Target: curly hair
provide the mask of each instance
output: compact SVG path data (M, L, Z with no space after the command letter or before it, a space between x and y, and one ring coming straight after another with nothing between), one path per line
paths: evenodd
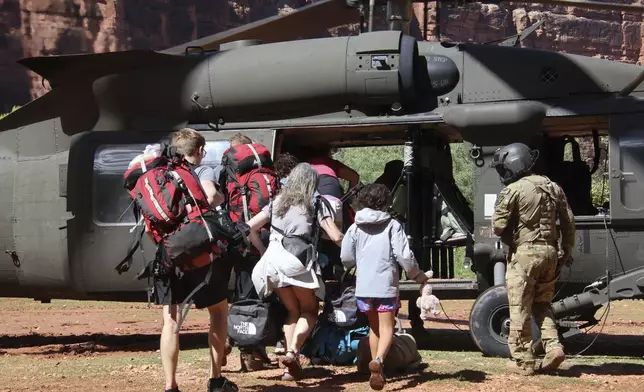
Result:
M363 187L357 194L357 204L364 208L369 208L374 210L385 211L389 208L392 202L390 192L386 186L381 184L370 184Z
M318 179L318 175L315 169L309 163L301 163L293 168L289 175L289 179L287 183L282 189L279 196L280 200L276 208L275 214L280 218L284 216L292 206L299 206L305 209L308 213L313 214L313 209L312 200L317 187Z
M288 177L290 173L296 165L297 166L300 162L295 156L288 153L282 153L275 159L274 165L275 171L280 178L284 178Z

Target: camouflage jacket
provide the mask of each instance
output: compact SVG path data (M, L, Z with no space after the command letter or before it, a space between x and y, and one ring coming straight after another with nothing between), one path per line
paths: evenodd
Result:
M543 242L557 246L559 236L557 232L557 220L559 220L561 235L561 249L564 255L570 256L575 240L575 224L573 215L563 191L559 185L544 176L530 175L510 184L499 193L496 201L492 220L494 234L501 237L503 243L513 250L525 243Z

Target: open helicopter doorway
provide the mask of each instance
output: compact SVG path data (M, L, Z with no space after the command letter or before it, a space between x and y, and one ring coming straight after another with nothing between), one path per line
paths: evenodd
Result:
M467 153L461 143L452 143L447 139L426 130L410 131L402 127L387 126L380 129L371 128L286 130L278 131L276 157L285 152L293 153L302 148L331 149L334 158L358 172L362 184L372 183L384 174L386 164L397 159L405 165L390 185L392 200L390 213L404 225L412 248L421 267L426 271L431 269L434 273L433 290L443 299L475 298L477 294L475 275L469 268L474 221L472 209L473 203L473 177L472 166L467 159ZM418 293L418 285L411 281L405 281L404 274L401 283L401 299L415 298ZM350 186L344 182L343 190L350 193ZM409 193L410 177L412 189ZM408 164L411 158L414 164Z

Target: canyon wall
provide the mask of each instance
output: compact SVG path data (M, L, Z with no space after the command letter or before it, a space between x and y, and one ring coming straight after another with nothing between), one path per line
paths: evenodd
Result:
M40 78L15 62L22 57L99 52L134 49L161 49L232 28L256 20L305 5L310 0L244 0L236 1L214 0L42 0L0 0L0 112L6 112L14 105L22 105L46 91ZM540 20L545 22L539 29L523 42L523 46L608 58L635 64L642 59L642 15L615 11L591 11L570 7L505 3L500 6L480 3L473 3L455 8L441 7L440 12L439 37L458 41L489 42L519 33L532 24ZM437 32L435 3L429 4L430 11L427 39L434 40ZM416 34L423 30L423 4L414 4ZM339 28L328 31L330 35L356 33L354 28ZM616 2L624 2L629 0L610 0Z

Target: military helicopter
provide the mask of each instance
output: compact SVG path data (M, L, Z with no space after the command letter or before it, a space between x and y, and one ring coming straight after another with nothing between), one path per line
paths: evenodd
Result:
M405 185L405 227L421 267L434 270L434 290L440 299L476 298L470 317L471 338L485 355L508 356L507 337L509 324L507 298L504 286L505 252L491 229L491 207L502 185L490 163L495 149L512 142L524 142L541 153L535 171L549 175L563 186L576 216L577 234L575 264L559 278L557 299L552 303L562 336L567 337L596 322L595 313L607 301L644 297L644 240L643 162L644 74L640 66L574 55L515 47L520 35L496 45L418 41L409 35L411 2L366 3L324 0L278 17L273 17L161 51L143 50L97 54L26 58L18 62L42 76L52 90L0 120L2 230L0 264L0 295L46 301L58 298L125 301L145 301L146 283L133 279L138 267L120 276L113 269L130 241L131 215L127 213L129 201L120 181L128 162L150 144L168 140L172 132L187 125L201 131L208 141L206 163L216 165L230 133L241 132L268 147L276 156L294 146L323 145L333 147L404 145L406 164L399 183ZM475 198L472 210L453 179L450 143L465 143L474 166ZM608 181L610 209L595 207L590 200L590 172L599 165L599 137L609 137ZM578 160L570 164L563 161L563 146L580 136L594 136L597 163L592 169ZM441 202L447 204L467 235L455 242L438 240ZM454 247L463 247L477 279L454 279ZM359 22L362 33L347 37L313 38L329 27ZM642 6L559 0L541 2L641 12ZM386 5L390 30L372 31L375 12ZM134 256L137 267L154 253L150 243ZM403 281L404 295L411 300L418 295L418 285Z

